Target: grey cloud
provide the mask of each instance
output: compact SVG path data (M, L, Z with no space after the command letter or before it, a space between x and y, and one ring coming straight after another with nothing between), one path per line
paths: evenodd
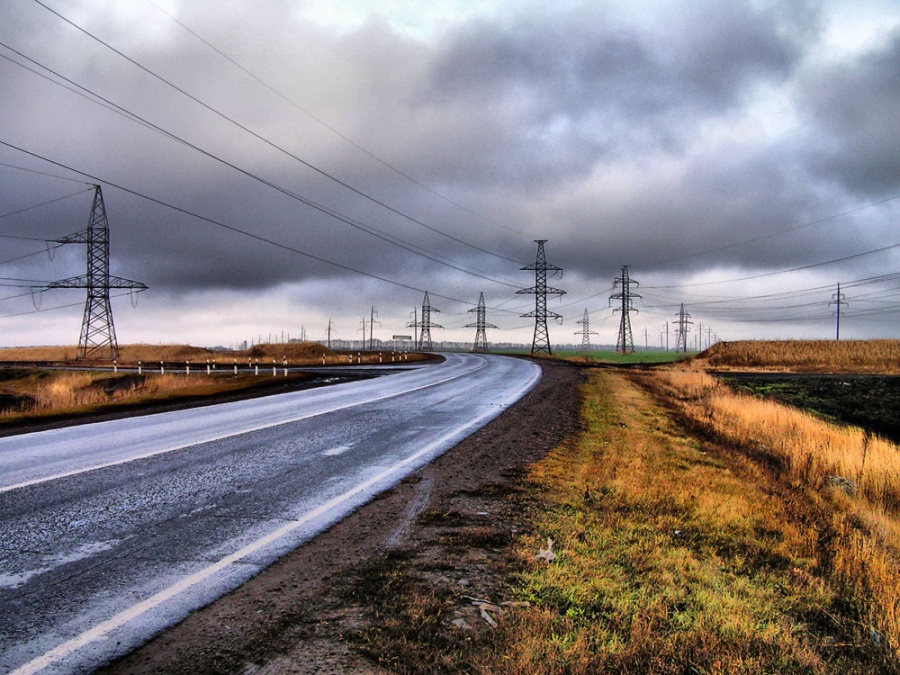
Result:
M900 31L895 33L883 48L870 51L851 63L844 63L821 69L810 75L801 85L798 96L801 105L811 118L815 130L810 149L806 151L811 172L842 185L848 190L866 195L896 194L900 185L900 66Z
M344 34L291 18L287 4L266 3L259 13L214 10L217 3L183 3L179 16L336 129L427 185L509 227L496 227L411 184L266 90L173 26L130 40L120 25L109 33L112 42L278 144L381 200L460 238L520 260L519 264L473 252L363 200L209 114L109 55L70 36L60 42L75 55L69 64L50 44L58 35L42 23L20 23L30 33L21 44L125 105L248 171L406 241L526 288L534 279L518 268L534 259L533 238L548 238L548 259L566 268L567 302L602 291L627 263L639 278L658 273L675 279L713 267L759 271L789 267L861 249L878 231L862 232L853 219L733 248L727 244L789 228L846 209L846 193L830 189L829 180L875 187L896 178L896 120L878 109L859 110L860 80L869 80L887 110L897 90L889 68L898 44L843 68L808 73L801 101L813 116L813 133L772 144L742 107L773 86L780 96L792 83L818 28L815 14L783 15L789 3L746 3L657 3L661 15L626 21L597 5L457 24L436 44L409 40L377 20ZM21 145L197 213L353 268L430 290L447 326L467 323L466 306L484 292L500 323L526 324L527 298L513 296L515 289L452 270L366 235L178 144L1 63L10 83L0 113L5 136ZM113 274L146 282L160 298L234 295L236 304L289 286L322 294L302 299L331 314L359 314L374 303L384 319L401 320L421 299L420 292L394 287L253 240L109 188L104 187L112 229ZM83 273L81 258L71 253L53 263L25 261L14 274L54 278ZM22 206L58 195L42 178L19 176ZM0 224L1 233L13 234L48 225L32 213ZM70 224L60 203L60 230L44 231L57 236L79 229L87 218L88 199ZM47 189L27 200L27 182ZM10 257L27 246L5 241ZM0 161L25 161L5 151Z
M476 21L458 28L434 58L426 99L436 105L480 106L502 131L497 140L519 155L518 160L547 168L544 174L562 170L585 170L599 156L619 157L640 147L640 152L675 151L709 117L723 113L740 102L750 86L764 80L781 80L788 75L803 53L795 37L781 30L774 13L754 9L746 3L702 3L678 19L650 30L619 25L586 6L579 12L540 18L514 18L507 24ZM566 156L554 143L558 138L562 147L580 146L581 151ZM544 158L552 150L552 162Z

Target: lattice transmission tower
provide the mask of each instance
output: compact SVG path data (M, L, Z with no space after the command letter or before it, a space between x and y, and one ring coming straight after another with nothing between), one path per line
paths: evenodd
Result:
M624 354L635 352L630 319L630 313L639 311L633 305L633 299L642 297L631 291L631 286L639 286L638 282L629 278L628 265L622 267L622 274L614 280L614 288L620 288L619 292L612 294L609 299L610 303L614 300L621 300L621 307L614 308L614 312L621 312L620 326L618 332L616 350Z
M64 288L87 288L87 297L79 343L78 359L107 356L112 359L117 358L119 354L110 300L110 289L127 289L138 293L148 288L146 284L110 275L109 227L101 187L96 185L87 230L53 241L60 244L87 244L87 275L52 282L47 285L47 289Z
M467 311L476 313L476 322L464 325L467 328L476 328L476 335L472 352L488 353L489 349L486 337L486 329L489 328L497 329L497 326L486 322L486 311L483 292L480 294L478 306Z
M837 283L837 291L832 296L832 300L829 304L829 306L834 305L835 309L836 323L835 340L839 342L840 338L841 306L845 307L849 306L845 299L846 296L841 292L840 283Z
M687 334L689 331L689 326L693 323L690 319L690 315L685 311L683 302L681 303L679 312L676 316L678 317L678 322L676 328L676 352L680 351L686 354L687 350Z
M421 351L431 351L433 346L430 332L431 328L442 328L444 327L431 321L431 312L440 312L440 310L431 306L428 291L425 291L422 307L421 321L414 320L413 322L407 323L408 327L419 328L419 336L417 349Z
M586 308L582 319L576 322L578 324L582 326L581 330L575 332L575 335L582 335L582 342L581 346L583 351L591 351L591 347L590 336L599 334L595 331L591 331L589 325L589 314Z
M535 317L535 327L531 352L533 354L541 352L552 353L547 325L547 318L562 319L561 315L547 310L547 295L565 295L565 291L547 286L547 273L551 272L556 275L562 272L562 268L547 263L544 246L547 240L533 240L537 245L536 260L534 264L522 267L521 270L535 270L535 286L517 291L517 294L535 294L535 309L531 312L521 315L524 318Z

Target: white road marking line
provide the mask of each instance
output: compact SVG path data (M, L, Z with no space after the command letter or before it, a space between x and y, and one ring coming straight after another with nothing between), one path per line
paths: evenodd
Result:
M230 565L260 550L370 488L425 456L444 443L480 425L484 419L496 416L498 412L495 408L491 408L467 423L445 434L414 454L386 469L351 489L308 512L300 519L289 522L267 535L209 566L187 577L141 602L101 623L14 670L10 675L32 675L71 655L83 647L104 637L110 633L204 581ZM540 369L536 367L536 374L523 390L528 391L540 375Z
M324 456L337 456L342 454L346 452L352 448L352 445L345 444L332 448L326 450L321 453Z

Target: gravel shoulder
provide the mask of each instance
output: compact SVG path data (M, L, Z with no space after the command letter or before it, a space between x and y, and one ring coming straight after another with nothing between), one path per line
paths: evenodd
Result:
M408 598L425 597L437 611L411 617L421 627L430 622L441 639L421 631L421 653L406 649L406 658L420 658L418 672L446 669L427 665L447 657L439 653L442 643L451 646L485 644L490 628L480 609L482 600L503 601L506 552L512 539L527 527L523 481L527 467L579 428L581 369L560 362L540 361L544 375L534 389L508 411L430 464L314 539L282 558L245 585L187 618L120 661L101 671L108 674L175 673L373 673L406 670L391 630L405 631L411 615ZM417 635L402 635L400 643L416 642Z

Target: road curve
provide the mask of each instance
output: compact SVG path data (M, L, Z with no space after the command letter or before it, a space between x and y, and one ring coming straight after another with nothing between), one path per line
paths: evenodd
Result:
M523 360L483 355L447 355L445 362L369 380L251 400L0 439L0 672L89 672L146 641L150 636L243 582L276 559L443 452L492 419L527 392L539 378L540 367Z

